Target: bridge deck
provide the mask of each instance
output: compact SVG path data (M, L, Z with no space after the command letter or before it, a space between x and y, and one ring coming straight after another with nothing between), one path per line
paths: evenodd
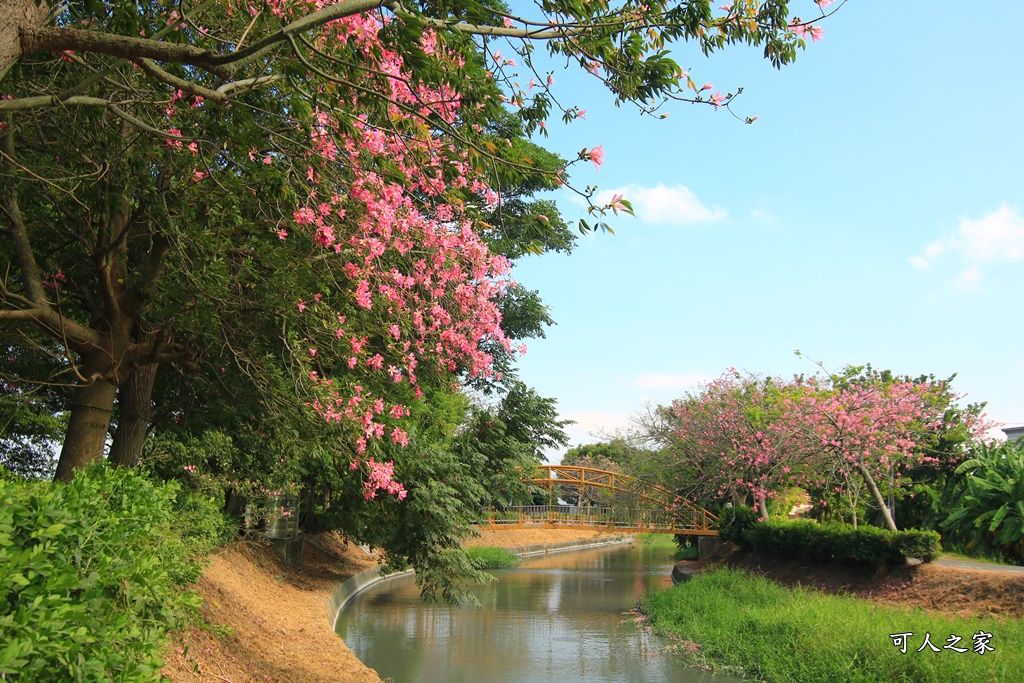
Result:
M497 510L483 510L476 524L479 528L493 530L531 528L555 529L572 528L635 533L661 533L681 535L717 536L717 519L702 511L684 510L676 511L608 508L579 508L564 506L524 506Z

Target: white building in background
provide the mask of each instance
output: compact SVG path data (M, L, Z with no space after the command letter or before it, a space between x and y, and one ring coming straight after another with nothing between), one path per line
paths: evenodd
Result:
M1016 441L1024 437L1024 426L1018 426L1016 427L1010 427L1002 428L1002 430L1006 435L1008 441Z

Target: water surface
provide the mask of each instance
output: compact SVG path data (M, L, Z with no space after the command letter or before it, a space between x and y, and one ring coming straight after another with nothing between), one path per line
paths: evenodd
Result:
M621 546L557 553L526 559L518 568L492 571L498 581L476 588L481 608L456 608L422 603L412 575L380 582L359 593L347 604L337 624L337 631L362 661L396 683L634 683L646 680L669 683L727 682L737 680L709 674L683 666L676 657L663 651L670 642L647 632L627 613L647 590L669 587L673 548L668 544Z

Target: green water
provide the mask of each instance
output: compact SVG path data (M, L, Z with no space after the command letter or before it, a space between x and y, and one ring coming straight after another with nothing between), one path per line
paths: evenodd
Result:
M453 608L422 603L411 575L381 582L360 593L345 607L336 630L362 661L396 683L630 683L650 681L669 683L728 682L736 680L687 668L663 649L671 642L647 632L627 614L644 592L669 586L673 547L669 543L650 546L636 545L557 553L531 558L515 569L492 571L498 581L477 588L481 608Z

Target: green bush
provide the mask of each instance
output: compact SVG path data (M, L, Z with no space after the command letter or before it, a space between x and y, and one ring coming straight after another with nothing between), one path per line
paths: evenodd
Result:
M724 541L728 542L745 544L743 536L746 529L758 523L759 517L758 513L751 508L734 506L725 508L719 516L719 537Z
M480 569L491 569L512 567L516 565L520 562L520 558L507 550L501 548L486 546L467 547L466 553L475 568Z
M1024 562L1024 446L1019 442L1004 442L997 445L981 445L975 448L971 458L961 464L950 479L940 502L941 510L947 515L939 526L949 538L970 548L989 549Z
M921 530L907 530L905 531L897 532L893 540L894 547L898 550L903 557L911 557L919 559L925 562L930 562L936 559L941 553L941 540L938 532Z
M159 680L160 656L168 631L184 624L199 604L198 596L182 588L196 580L201 570L192 553L209 534L196 534L188 546L177 531L183 520L176 515L177 484L158 485L134 472L96 467L80 474L69 484L0 480L0 676L9 681L108 681L127 682ZM191 517L213 524L208 502L197 502Z
M931 562L940 552L940 538L936 532L915 530L895 532L868 526L854 527L836 524L820 525L808 520L787 521L770 520L746 527L742 534L742 540L746 546L768 553L816 562L843 560L867 563L879 567L891 566L905 562L907 557L914 557Z

